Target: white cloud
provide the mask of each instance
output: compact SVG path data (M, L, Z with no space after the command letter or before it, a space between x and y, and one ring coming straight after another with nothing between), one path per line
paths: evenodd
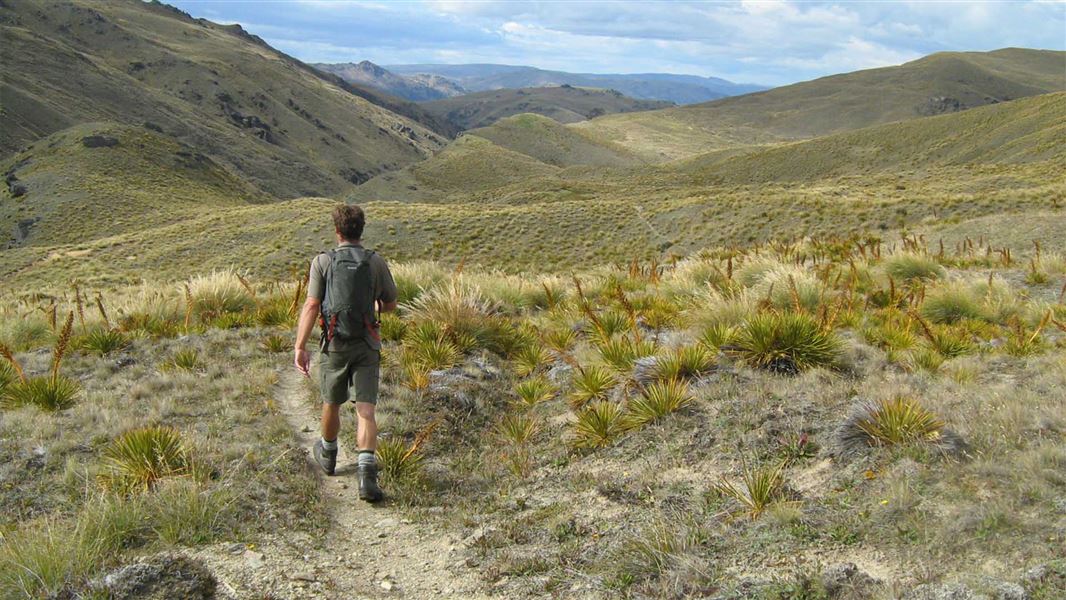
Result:
M671 71L774 84L780 84L850 70L897 64L940 50L988 50L1008 46L1066 49L1066 3L1035 0L1026 2L813 2L794 0L745 0L738 2L541 1L535 2L428 0L400 2L299 0L296 4L233 2L206 0L174 0L178 6L199 15L245 23L246 28L300 58L311 60L370 60L392 64L404 62L497 62L583 72Z

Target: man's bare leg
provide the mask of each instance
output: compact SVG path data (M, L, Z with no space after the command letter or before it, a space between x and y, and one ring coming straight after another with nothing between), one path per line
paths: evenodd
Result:
M375 404L364 402L356 402L356 409L358 421L357 440L358 447L361 452L367 450L372 452L376 450L378 430L375 415ZM323 431L325 431L325 425L323 425Z
M336 441L339 433L340 425L340 409L341 405L324 402L322 405L321 428L321 433L324 440Z
M359 480L359 490L360 498L372 502L376 502L384 496L377 483L377 464L375 454L377 443L377 426L375 418L375 405L367 402L357 402L356 407L358 422L357 441L359 448L359 456L357 466L357 472Z

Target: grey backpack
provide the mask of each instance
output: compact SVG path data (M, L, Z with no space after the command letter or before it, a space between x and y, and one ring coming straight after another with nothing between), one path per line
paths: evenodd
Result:
M377 339L377 321L375 317L373 280L369 261L375 252L358 247L342 247L327 252L330 260L325 276L325 294L321 304L320 323L323 334L322 350L326 350L333 339L346 340L359 340L369 336Z

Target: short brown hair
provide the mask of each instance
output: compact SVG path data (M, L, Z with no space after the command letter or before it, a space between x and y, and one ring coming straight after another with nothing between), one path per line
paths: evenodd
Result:
M341 204L334 208L332 212L332 216L336 231L346 240L353 241L360 240L365 226L365 215L363 210L357 205L349 205Z

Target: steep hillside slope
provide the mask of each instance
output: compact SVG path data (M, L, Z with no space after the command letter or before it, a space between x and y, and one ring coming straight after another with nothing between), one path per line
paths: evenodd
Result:
M643 154L650 159L679 158L723 147L814 137L889 122L917 118L1066 89L1066 52L1018 49L1006 49L984 53L939 53L899 66L836 75L749 95L651 113L608 116L582 125Z
M523 113L532 113L542 115L563 123L572 123L608 114L660 109L670 107L670 103L659 101L632 99L614 90L582 88L564 86L496 90L458 96L424 103L423 107L431 113L456 124L464 129L469 129L488 126L501 119Z
M1066 165L1066 93L1054 93L986 106L956 114L945 115L877 126L751 152L738 156L724 156L719 152L695 158L678 165L679 169L693 172L700 180L733 183L809 180L881 171L920 170L940 166L951 166L1054 161Z
M408 77L395 74L369 61L362 61L358 63L312 63L315 68L336 75L349 83L368 86L379 89L389 94L412 101L420 101L435 100L464 94L469 92L449 79L433 75L416 75Z
M110 123L89 123L75 126L48 136L0 163L8 189L0 195L0 231L5 234L0 246L50 246L83 242L129 232L144 231L204 214L214 209L263 202L269 199L206 155L165 135L143 128Z
M386 67L396 74L410 75L422 73L435 74L455 80L469 90L478 91L568 85L614 89L632 98L652 100L659 100L681 104L704 102L718 98L764 90L764 86L734 83L720 78L663 73L637 74L608 74L574 73L545 70L533 67L489 64L448 65L444 64L415 64L411 65L393 65Z
M137 126L146 124L178 139L247 178L263 190L279 196L337 193L380 172L417 161L445 143L442 135L344 89L315 70L276 51L236 26L226 27L191 18L169 7L129 0L102 3L79 0L71 2L32 2L18 0L0 5L0 34L3 38L3 73L0 153L5 154L66 127L91 121L116 121Z

